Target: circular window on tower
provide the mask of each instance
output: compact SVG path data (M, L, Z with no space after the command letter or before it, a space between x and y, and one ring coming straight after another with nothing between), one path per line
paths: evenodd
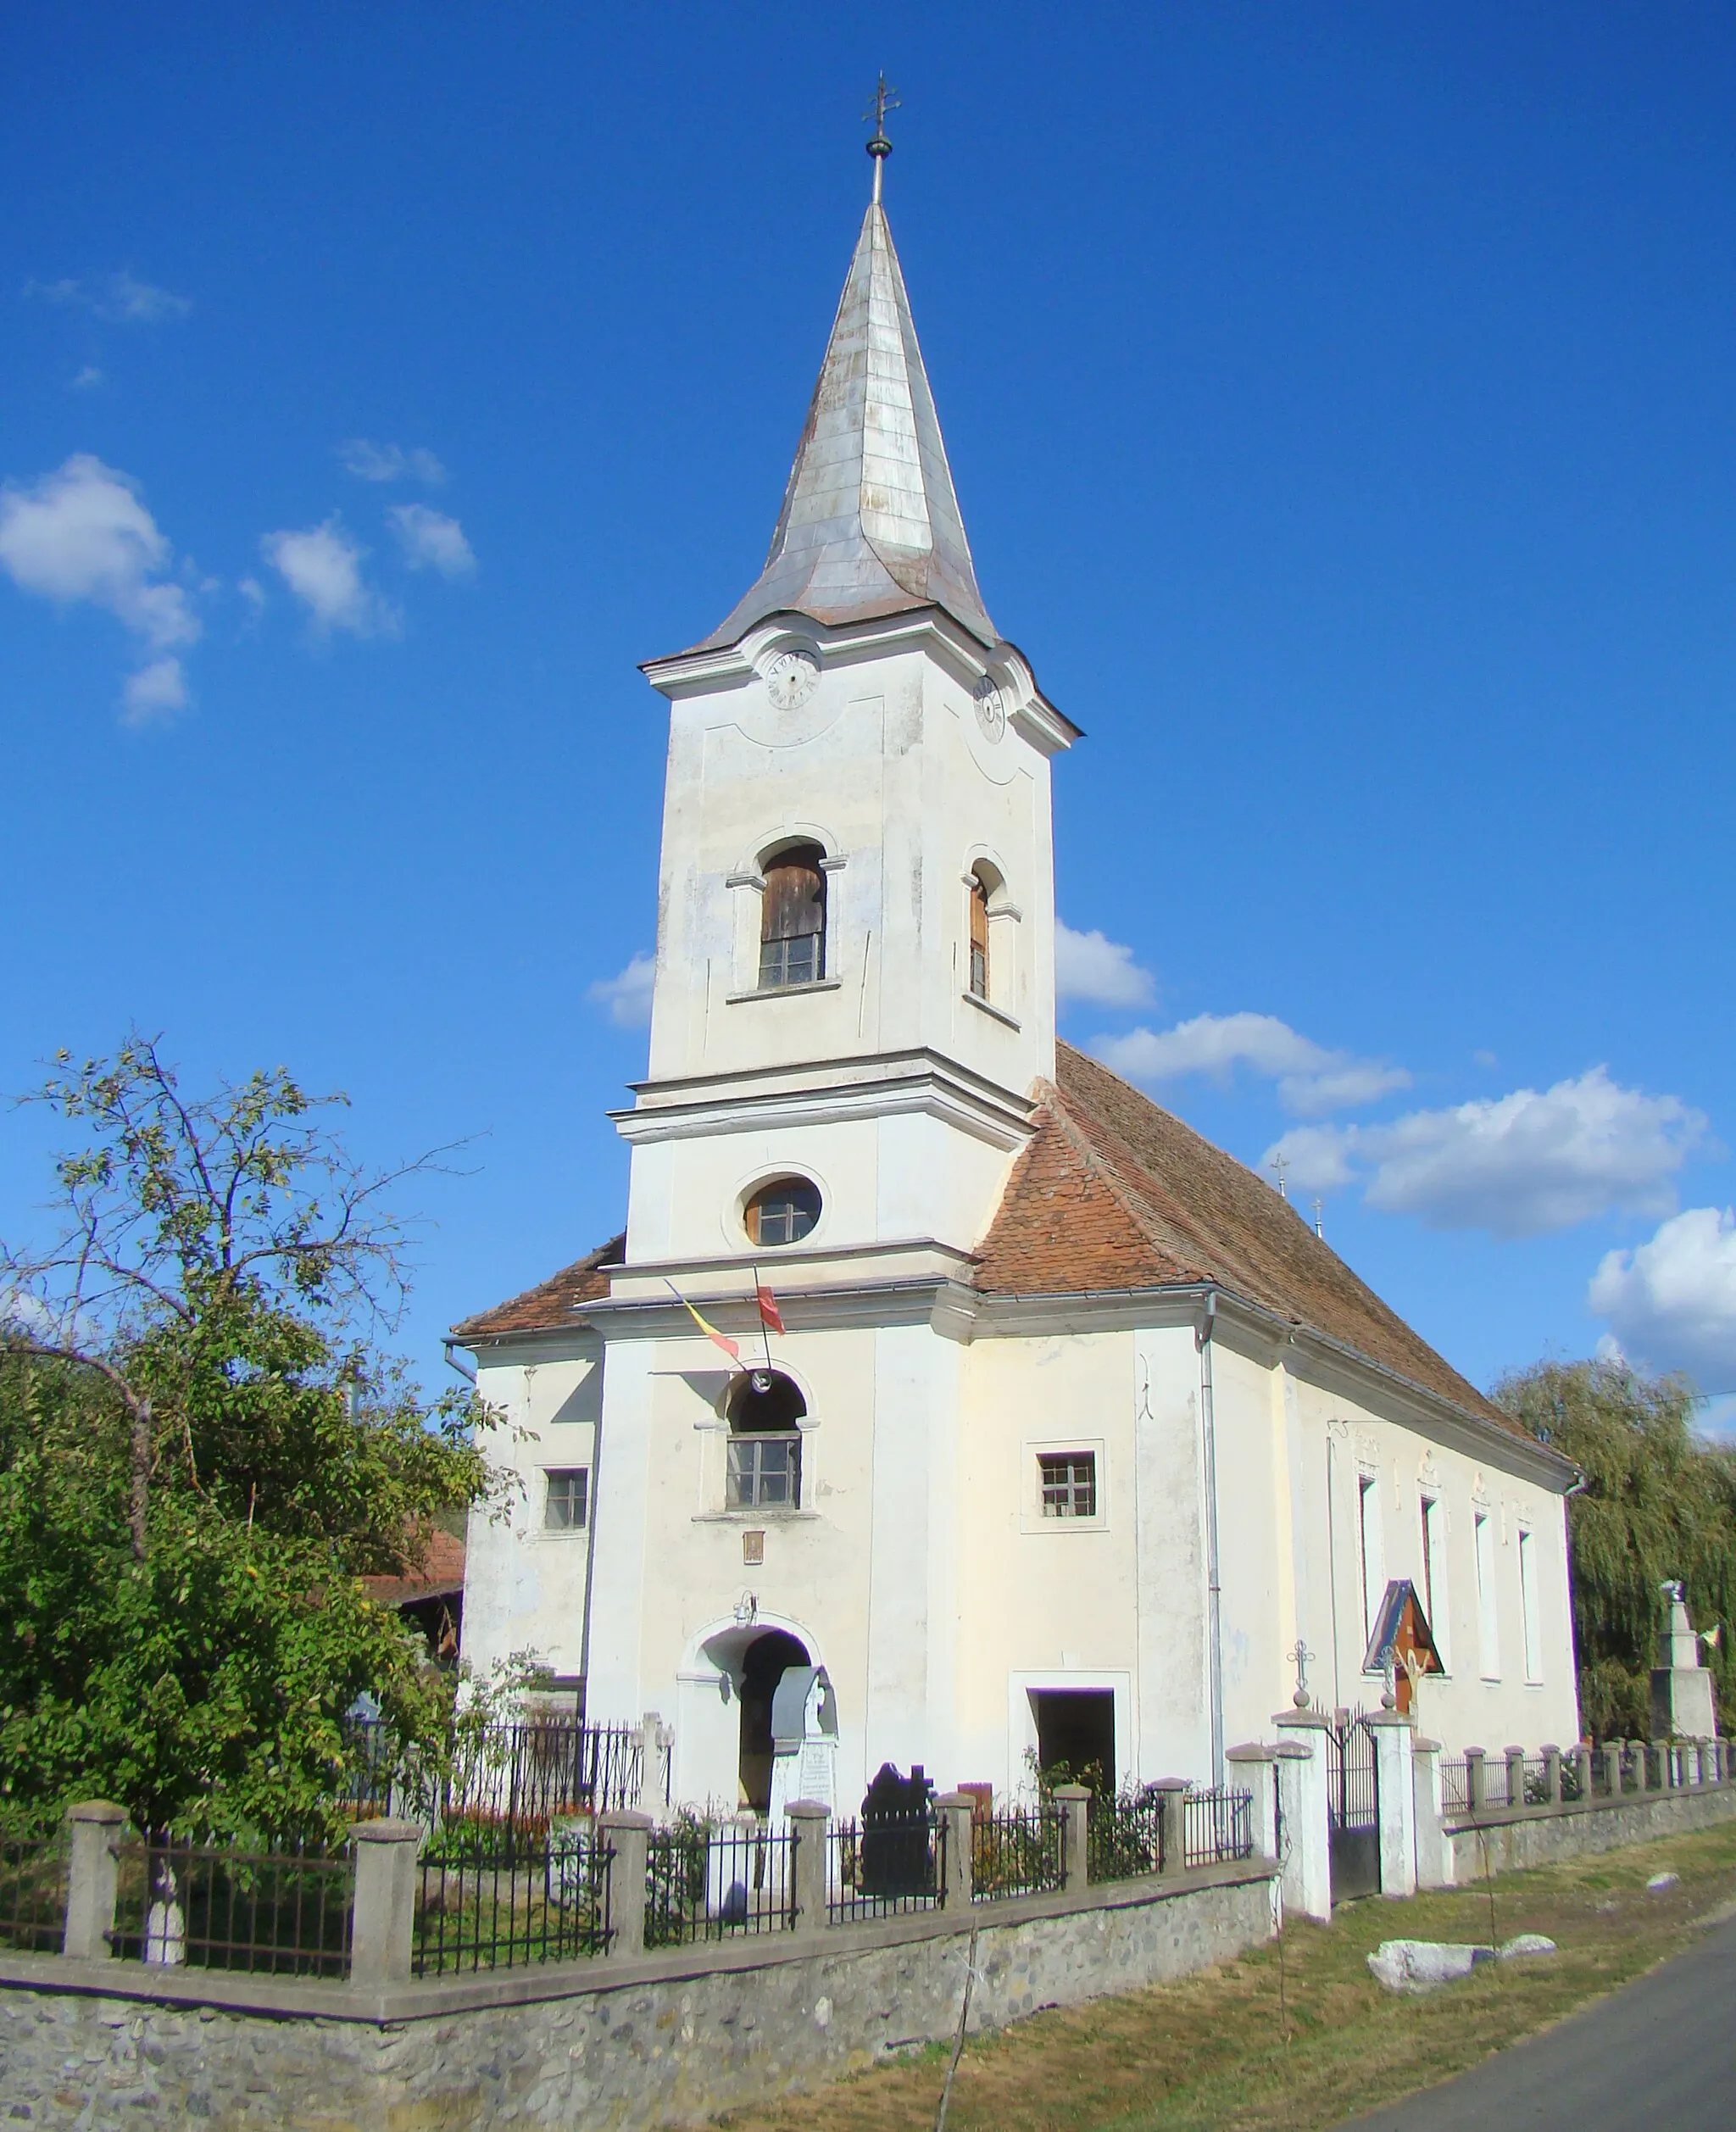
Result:
M757 1245L781 1246L799 1242L810 1233L819 1220L822 1202L817 1188L805 1177L785 1177L760 1187L748 1200L744 1211L744 1223L749 1239Z

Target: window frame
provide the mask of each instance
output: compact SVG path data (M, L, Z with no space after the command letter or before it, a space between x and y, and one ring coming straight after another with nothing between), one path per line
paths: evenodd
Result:
M1482 1679L1497 1683L1502 1678L1494 1513L1491 1508L1473 1506L1473 1553L1477 1575L1480 1643L1479 1665Z
M742 1227L749 1242L757 1248L782 1250L807 1241L819 1230L825 1212L826 1197L813 1179L793 1172L758 1183L747 1194L742 1205ZM798 1232L794 1229L795 1199L789 1200L793 1211L790 1233L782 1237L768 1235L764 1230L762 1201L781 1190L794 1192L797 1188L812 1195L812 1216L806 1227Z
M1362 1591L1363 1620L1363 1652L1365 1656L1386 1593L1386 1580L1379 1475L1359 1469L1357 1475L1359 1560Z
M548 1534L564 1536L588 1531L590 1510L589 1467L543 1467L544 1491L541 1531ZM557 1521L553 1515L556 1503L564 1497L557 1493L556 1483L569 1483L564 1495L570 1509L570 1483L577 1482L578 1516L576 1520L569 1516Z
M1045 1523L1097 1522L1100 1514L1097 1451L1093 1449L1042 1450L1037 1450L1038 1516ZM1066 1468L1066 1479L1052 1478L1049 1468ZM1079 1507L1079 1498L1088 1495L1088 1507Z
M801 1510L802 1431L798 1428L788 1431L730 1431L726 1442L726 1507L729 1511L756 1514L794 1512ZM781 1499L765 1494L765 1481L775 1477L765 1472L762 1456L767 1446L782 1446L787 1460L781 1478L788 1492ZM751 1455L744 1459L737 1456L739 1450ZM750 1483L746 1493L742 1487L744 1480Z
M1422 1528L1424 1603L1430 1628L1444 1673L1450 1675L1450 1581L1447 1557L1447 1522L1444 1500L1440 1491L1420 1493L1420 1519Z
M783 847L761 861L762 888L759 946L754 990L767 993L787 991L825 983L826 977L829 897L825 849L817 843L804 841ZM817 922L793 930L790 914L798 910L798 898L782 889L776 877L800 872L810 877L813 889L809 900Z
M1544 1678L1540 1612L1540 1589L1537 1568L1537 1537L1533 1527L1520 1524L1516 1532L1521 1608L1522 1649L1524 1682L1530 1685L1541 1684Z
M971 996L986 1004L993 1004L989 907L990 887L980 866L971 870L967 895L967 988Z

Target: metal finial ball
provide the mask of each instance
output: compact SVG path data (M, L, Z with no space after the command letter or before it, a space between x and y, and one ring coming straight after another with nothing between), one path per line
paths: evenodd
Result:
M889 155L893 151L893 144L882 133L877 131L865 145L866 152L873 158L881 159Z

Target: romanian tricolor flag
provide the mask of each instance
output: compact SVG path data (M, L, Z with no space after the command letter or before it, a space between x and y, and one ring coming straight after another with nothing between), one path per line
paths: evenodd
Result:
M726 1354L738 1367L740 1363L740 1350L738 1344L711 1324L689 1300L680 1294L672 1283L666 1283L678 1300L682 1302L699 1329L712 1343Z

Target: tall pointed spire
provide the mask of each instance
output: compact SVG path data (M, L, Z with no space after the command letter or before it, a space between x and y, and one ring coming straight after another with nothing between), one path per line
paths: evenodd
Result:
M700 649L728 644L775 612L797 612L826 624L840 624L938 605L988 646L999 640L982 600L901 273L884 212L876 198L865 216L765 567L754 586Z

